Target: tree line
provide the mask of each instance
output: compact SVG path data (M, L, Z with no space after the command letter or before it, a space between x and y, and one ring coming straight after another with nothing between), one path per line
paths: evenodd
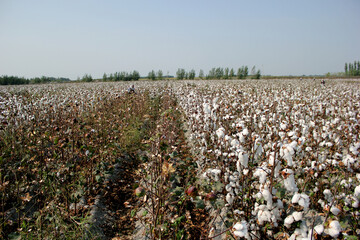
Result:
M5 76L0 76L0 85L16 85L33 84L37 84L55 82L66 82L70 81L70 79L61 77L60 78L41 76L43 77L30 78L30 79L22 77L15 76L11 76L3 75Z
M360 61L354 61L354 63L345 63L345 75L348 76L360 76Z
M113 74L107 75L105 72L102 79L104 81L136 81L140 79L140 73L137 71L135 70L131 72L126 72L124 71L120 72L116 72Z
M245 79L249 77L253 79L260 79L261 75L260 70L256 70L255 65L252 69L249 76L249 70L247 66L242 66L237 69L236 74L234 69L227 68L215 67L209 70L208 74L205 75L203 70L200 70L198 74L198 79ZM11 85L34 84L56 82L69 82L71 79L60 77L61 78L47 77L45 76L28 79L23 77L11 76L4 75L6 76L0 76L0 85ZM101 81L136 81L140 79L140 73L135 70L131 72L122 71L109 74L104 73ZM187 71L183 68L179 68L176 73L176 79L180 80L187 79L191 80L196 78L196 73L194 69ZM155 71L153 70L148 73L147 78L151 80L162 80L168 78L172 78L175 76L164 75L162 70ZM82 78L78 77L76 81L88 82L92 82L94 81L93 77L89 74L85 74Z
M260 79L261 75L261 71L256 69L255 65L251 71L249 76L249 68L246 66L242 66L237 69L236 74L234 69L232 68L225 68L219 67L215 68L215 67L209 70L208 74L205 75L203 70L200 70L198 76L201 79L235 79L233 78L241 79L245 79L249 77L252 79ZM176 73L176 77L178 80L187 79L195 79L195 70L193 70L193 69L188 72L185 71L185 69L179 68L177 72Z

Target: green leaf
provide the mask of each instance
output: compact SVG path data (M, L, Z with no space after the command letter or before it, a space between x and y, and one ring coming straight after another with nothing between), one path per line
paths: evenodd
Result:
M96 175L95 178L96 182L99 182L101 178L101 175Z
M205 204L203 200L201 199L197 199L196 201L195 199L195 204L196 208L203 209L205 208Z
M224 185L224 184L220 182L216 182L213 186L213 190L216 192L222 192Z
M134 209L132 210L131 211L131 215L130 213L132 219L136 214L136 210Z
M21 239L21 235L19 233L15 232L11 233L8 235L9 240L20 240Z

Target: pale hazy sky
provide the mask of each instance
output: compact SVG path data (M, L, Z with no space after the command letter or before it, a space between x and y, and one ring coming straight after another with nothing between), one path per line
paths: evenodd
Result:
M343 71L345 62L360 60L360 0L354 0L191 0L47 0L0 0L0 75L12 75L28 77L45 76L77 78L87 73L96 78L108 73L138 70L143 77L151 70L159 70L174 75L178 68L195 69L197 74L201 68L206 73L213 67L224 67L237 68L245 64L250 68L254 65L266 75L283 75L320 74Z

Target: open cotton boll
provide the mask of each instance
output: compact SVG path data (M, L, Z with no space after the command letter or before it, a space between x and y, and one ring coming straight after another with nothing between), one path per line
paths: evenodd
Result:
M259 182L262 184L264 184L266 180L267 175L266 171L262 168L257 168L255 171L253 176L258 177L259 177Z
M221 139L225 137L225 129L221 127L221 129L220 127L217 131L216 129L216 135L217 135L219 139Z
M330 210L336 217L341 211L340 209L334 206L332 206Z
M271 208L271 207L273 203L272 196L269 190L266 188L267 189L263 189L261 193L262 193L263 198L267 201L267 207L270 208Z
M333 196L330 190L329 189L325 189L323 192L324 196L325 196L325 200L328 200L326 201L331 202L333 198Z
M235 236L240 237L245 237L248 233L248 225L246 221L245 220L240 223L238 222L233 226L234 234Z
M284 178L284 185L287 190L291 192L297 192L298 190L297 186L295 182L295 177L294 179L293 171L290 169L286 169L282 171L286 173L284 174L290 174L285 177Z
M356 188L355 186L354 192L354 196L358 198L359 200L360 198L360 186L359 184Z
M233 139L230 144L233 148L234 148L238 147L240 143L239 142L237 139Z
M341 227L338 221L332 221L329 225L328 234L331 236L335 238L339 235L341 231Z
M297 203L304 208L304 211L307 211L309 207L310 203L310 199L309 196L303 193L299 194L301 193L295 193L292 199L292 203L294 204Z
M284 225L288 228L290 228L292 223L294 222L294 217L291 215L290 215L286 217L284 221Z
M270 222L271 220L271 216L272 216L271 212L266 209L262 210L261 209L259 210L257 215L260 226L261 224L262 226L264 222Z
M285 123L281 123L280 125L280 129L285 130L286 130L287 126Z
M316 226L315 225L314 230L315 230L317 234L321 235L324 231L324 226L321 224L320 224Z
M249 161L248 157L248 154L241 152L240 152L238 156L238 160L241 165L246 168L248 168L248 159Z
M226 200L228 204L232 205L232 204L234 200L234 196L230 193L229 192L226 196Z
M210 115L211 113L210 105L206 103L203 104L204 113Z
M293 212L292 215L295 221L299 221L302 220L303 216L302 212Z

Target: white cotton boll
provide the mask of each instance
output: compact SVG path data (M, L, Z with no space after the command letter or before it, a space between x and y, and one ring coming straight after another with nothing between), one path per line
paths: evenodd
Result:
M292 198L292 202L293 204L298 203L299 199L300 201L301 195L299 193L295 193Z
M278 133L278 134L282 140L285 136L286 134L286 133L281 131L281 132Z
M341 227L338 221L332 221L329 225L328 234L331 236L335 238L339 235L341 231Z
M341 211L340 209L334 206L332 206L330 210L336 217Z
M244 168L243 173L245 176L249 173L249 169L245 169Z
M239 222L235 224L233 228L234 232L234 235L238 237L245 237L248 233L248 225L246 221L242 221L240 224Z
M237 161L236 163L236 167L238 172L241 172L241 165L240 161Z
M321 206L323 209L325 205L325 202L321 199L319 199L318 202Z
M225 137L225 131L224 133L225 129L223 128L218 128L220 129L216 130L216 135L217 135L219 139L221 139Z
M277 206L279 209L283 209L284 207L283 202L279 199L277 199Z
M358 180L359 182L360 180L360 173L358 173L357 172L356 177Z
M230 184L228 184L225 186L225 190L228 192L231 192L232 190L232 188Z
M354 195L354 196L358 198L359 200L360 198L360 186L359 184L356 188L355 186Z
M315 225L314 230L315 230L317 234L321 235L324 231L324 226L321 224L320 224L316 226Z
M258 220L260 225L263 225L264 222L270 222L271 220L271 213L267 210L259 210L258 215L257 214Z
M239 146L240 143L239 142L237 139L233 139L230 144L232 144L230 145L234 148L238 146Z
M312 151L312 148L311 147L307 147L306 146L305 151L310 152Z
M288 228L290 228L292 223L294 222L294 217L291 215L290 215L286 217L284 221L284 225Z
M242 132L243 137L244 136L246 136L250 133L249 132L247 128L244 128Z
M203 104L204 112L205 114L210 115L211 113L210 105L206 103Z
M303 216L302 212L293 212L292 215L295 221L299 221L302 220Z
M240 163L243 167L248 168L248 155L246 153L240 152L238 156L238 159Z
M226 196L226 200L228 204L232 205L232 204L234 200L234 198L232 194L228 193Z
M291 192L297 192L298 190L297 185L296 187L295 179L293 173L294 172L290 169L285 169L284 172L289 174L291 174L287 176L284 180L284 185L287 190Z
M359 207L359 200L355 199L354 200L352 203L352 207L357 208Z
M262 192L262 195L267 202L268 209L269 208L271 207L273 202L272 200L272 196L269 190L268 189L264 189Z
M311 164L311 168L314 169L316 168L316 163L317 165L316 161L312 161Z
M294 204L297 203L304 208L304 211L307 211L310 204L310 200L309 196L303 193L299 194L300 193L295 193L292 199L292 203Z
M259 177L259 182L262 184L264 184L266 180L267 174L262 168L257 168L255 172L254 171L254 176L257 177Z
M331 202L333 198L333 196L330 190L329 189L325 189L323 192L324 196L325 196L325 200L328 200L326 201Z
M286 130L287 126L285 123L281 123L280 125L280 129L285 130Z

